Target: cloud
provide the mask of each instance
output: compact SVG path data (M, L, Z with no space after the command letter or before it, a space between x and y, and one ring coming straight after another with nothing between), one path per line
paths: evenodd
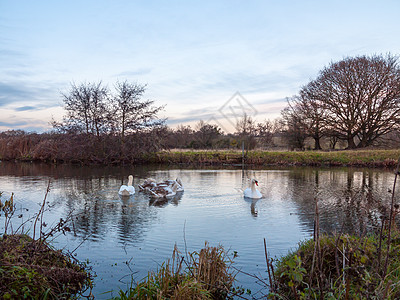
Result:
M0 131L14 130L19 129L30 132L44 132L49 130L49 127L48 122L42 120L26 118L16 118L9 121L0 121Z
M144 75L148 74L153 70L150 68L138 68L140 69L129 71L125 71L117 74L113 77L135 77L139 75Z
M27 102L37 104L34 106L23 106L14 109L18 111L37 109L40 109L58 106L60 105L58 101L54 101L54 98L59 97L58 92L58 84L48 84L45 88L38 86L31 86L25 83L20 82L16 82L8 83L0 82L0 107L4 107L15 104Z
M23 54L20 52L14 50L4 49L0 49L0 57L6 58L4 57L10 57L14 58L15 57L23 57Z
M24 106L16 108L15 107L15 111L23 111L36 110L40 109L39 107L29 106Z
M28 121L19 120L19 121L10 122L6 122L0 121L0 127L11 127L9 128L13 127L24 126L30 124Z
M0 106L4 106L19 100L19 101L24 100L28 97L29 93L25 89L21 88L21 86L15 84L15 85L8 84L0 82Z

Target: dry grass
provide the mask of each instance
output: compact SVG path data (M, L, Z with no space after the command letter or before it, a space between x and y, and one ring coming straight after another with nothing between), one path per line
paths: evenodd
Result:
M176 246L173 252L172 259L164 263L157 272L149 272L147 277L144 280L133 286L126 292L120 291L119 296L113 299L175 299L179 300L194 299L226 299L230 293L235 279L235 276L231 268L232 260L228 257L226 252L222 246L216 247L211 247L206 243L205 247L198 252L189 253L187 257L181 256Z

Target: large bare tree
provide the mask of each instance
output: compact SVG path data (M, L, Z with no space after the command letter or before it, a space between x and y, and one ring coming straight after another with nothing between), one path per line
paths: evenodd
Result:
M372 145L375 140L393 130L399 123L400 101L400 69L397 62L397 58L389 54L385 56L381 55L350 57L336 63L332 63L321 71L319 76L301 90L300 95L315 103L319 109L323 109L325 123L329 127L329 131L339 138L347 141L349 148L365 147Z

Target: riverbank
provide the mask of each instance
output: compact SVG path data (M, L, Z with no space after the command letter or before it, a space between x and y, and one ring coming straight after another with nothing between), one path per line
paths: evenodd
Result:
M4 234L0 239L0 297L3 299L20 299L24 298L41 299L70 299L88 289L92 286L92 276L87 270L84 264L78 262L70 255L55 249L41 239L35 240L24 234L14 234L8 235Z
M284 151L250 151L243 156L241 151L230 151L213 150L209 151L165 151L147 154L143 155L143 163L168 164L230 165L245 163L251 165L264 166L336 166L359 167L382 168L391 168L395 167L400 156L400 150L350 150L326 152L320 151L306 151L302 152Z

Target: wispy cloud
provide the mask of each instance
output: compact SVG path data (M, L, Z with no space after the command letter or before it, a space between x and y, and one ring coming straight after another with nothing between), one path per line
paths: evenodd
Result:
M136 77L140 75L145 75L150 73L152 69L150 68L141 68L136 70L126 71L122 72L115 75L113 76L118 78L123 77Z
M28 90L24 87L20 85L3 83L0 82L0 106L5 106L11 103L13 103L17 101L26 101L28 98L30 94Z
M58 100L59 99L58 88L58 84L49 84L45 87L29 85L23 82L16 82L8 83L0 82L0 107L3 107L11 105L15 105L18 103L35 103L35 105L25 105L21 107L14 108L15 110L20 111L30 109L41 109L51 107L59 106L60 104Z
M0 121L0 131L5 131L15 129L20 129L31 132L43 132L49 130L49 127L48 122L41 120L29 118L18 118L16 117L11 120L7 121Z
M33 106L21 106L23 107L19 107L15 108L15 111L27 111L36 110L40 109L40 108Z

